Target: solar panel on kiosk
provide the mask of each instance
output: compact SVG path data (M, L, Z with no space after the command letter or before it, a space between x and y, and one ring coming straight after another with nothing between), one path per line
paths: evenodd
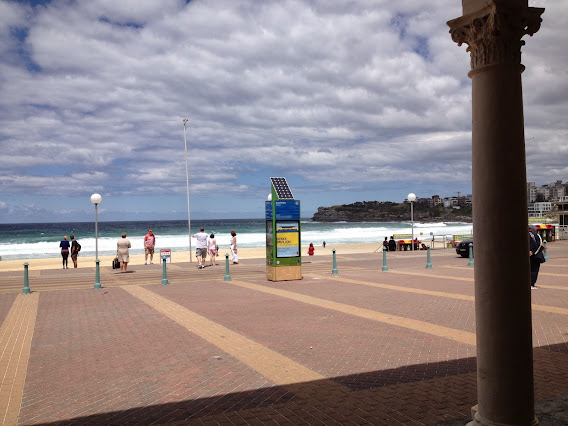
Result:
M294 199L292 192L287 183L286 178L280 177L270 177L271 181L276 193L277 197L282 200L285 199Z

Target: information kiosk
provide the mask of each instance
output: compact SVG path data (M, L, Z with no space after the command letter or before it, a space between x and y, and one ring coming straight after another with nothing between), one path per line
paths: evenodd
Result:
M301 264L301 235L300 200L295 200L285 178L271 178L271 194L265 204L266 230L266 272L268 280L275 281L298 280L302 279Z

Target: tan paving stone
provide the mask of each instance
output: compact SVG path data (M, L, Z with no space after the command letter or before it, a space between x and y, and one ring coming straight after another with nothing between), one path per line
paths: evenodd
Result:
M47 422L110 424L123 422L144 423L148 413L163 423L173 419L178 424L328 424L426 424L467 417L476 400L475 359L451 348L466 347L462 343L420 329L425 325L444 325L446 329L471 333L473 321L471 301L473 286L451 275L466 279L472 268L439 268L431 275L414 266L420 257L397 252L388 265L405 273L383 273L361 256L343 256L340 277L330 277L330 264L316 264L306 275L320 278L292 283L266 283L261 262L248 267L245 262L232 270L234 281L247 283L245 287L223 282L222 270L191 271L182 265L171 273L170 286L150 286L145 289L162 297L159 310L132 296L128 289L141 284L159 284L161 271L145 271L108 278L104 284L109 295L92 291L92 276L77 274L77 280L57 288L57 273L46 274L41 301L51 293L49 305L44 305L41 336L36 332L32 354L37 356L27 378L20 421L27 424ZM566 342L568 327L562 310L563 276L541 275L541 291L531 293L536 305L561 309L535 312L533 316L537 346L535 350L535 396L539 399L568 395L568 346ZM301 382L286 385L288 392L254 372L248 365L236 359L226 369L222 366L233 356L211 344L205 337L193 336L196 325L207 331L210 341L226 329L292 361L317 374L316 378L299 375ZM191 363L186 363L174 374L167 374L198 348L207 347L202 356L223 355L222 363L202 362L202 368L219 370L191 372ZM91 364L90 351L105 360L94 369L71 361L64 352L49 352L50 342L64 342L71 355L82 357L84 363ZM305 348L312 337L333 342L325 347L328 358ZM288 326L281 326L259 308L245 302L257 299L277 318L287 318ZM225 329L192 320L184 326L171 317L182 320L189 311ZM126 387L112 377L113 368L118 376L148 381ZM62 384L60 374L65 363L77 379ZM132 359L138 365L126 375L119 376L126 365L120 358ZM377 339L389 346L372 345L373 350L365 351L365 337ZM0 294L0 307L12 304L13 294ZM462 266L464 261L438 255L437 262L446 259L449 265ZM97 406L89 417L82 417L81 406ZM83 315L91 321L100 318L98 328L80 322ZM55 383L57 392L50 392L49 386L30 392L44 383ZM247 362L269 364L267 356L259 356ZM113 337L98 349L96 344L106 333ZM375 361L382 356L389 368L378 367ZM340 363L351 365L356 360L357 369L340 368ZM401 328L398 318L414 320ZM243 404L244 400L258 404L257 410ZM96 398L90 399L82 392L87 388ZM252 373L234 375L239 367ZM81 351L74 346L94 343ZM164 347L168 353L160 354L155 347ZM153 330L144 334L136 325ZM132 357L132 351L142 352L144 356ZM158 361L162 355L167 361L163 367ZM72 333L85 332L84 340ZM107 300L111 293L123 297ZM384 314L395 321L381 321ZM246 316L258 317L261 325ZM422 311L419 298L429 311ZM37 368L43 364L52 372ZM119 349L118 357L108 356ZM370 303L354 303L366 298ZM383 305L372 300L381 297ZM152 359L153 365L147 365L145 359ZM82 292L90 297L75 297ZM435 278L448 272L445 279ZM180 305L174 310L169 302ZM431 378L430 373L445 375ZM232 309L225 315L220 314L225 309ZM339 327L348 323L352 329ZM90 290L73 290L82 286ZM48 357L55 353L59 360ZM346 386L333 386L336 381ZM218 344L226 344L226 336ZM367 333L374 329L381 333Z
M246 364L277 384L282 385L288 385L317 380L326 380L324 377L305 367L233 331L184 308L177 304L142 287L136 286L130 286L123 289L188 329ZM328 386L342 388L344 393L349 390L329 380Z
M39 296L38 292L25 295L21 294L15 299L11 309L0 327L0 425L13 425L17 423L25 380L31 345L35 325Z
M233 280L230 283L234 285L238 285L243 287L276 295L297 301L345 313L352 315L418 331L428 334L434 335L470 345L475 345L475 335L470 333L407 318L366 309L335 302L324 299L317 298L287 291L249 283L242 281Z

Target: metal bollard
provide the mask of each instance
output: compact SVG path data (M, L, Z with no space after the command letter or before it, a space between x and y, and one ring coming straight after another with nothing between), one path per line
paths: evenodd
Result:
M426 269L431 269L432 267L431 260L430 247L428 244L427 249L427 260Z
M546 242L547 244L546 240L543 240L543 244L544 248L543 253L545 261L548 261L547 251Z
M386 250L383 249L383 262L382 271L388 271L387 260Z
M473 244L471 243L469 243L469 259L468 266L474 266L473 253Z
M100 263L99 259L96 259L96 272L94 288L96 290L101 289L100 276L99 263Z
M167 272L166 261L167 257L166 256L162 256L163 264L163 277L161 283L161 285L168 285L169 283L167 277Z
M227 254L225 255L226 259L226 271L224 279L224 281L231 281L231 278L229 270L229 254Z
M30 294L31 292L29 285L28 274L28 265L29 265L26 261L24 264L24 287L22 291L22 294Z
M336 261L336 250L334 249L332 250L333 254L333 263L332 274L338 274L337 266Z

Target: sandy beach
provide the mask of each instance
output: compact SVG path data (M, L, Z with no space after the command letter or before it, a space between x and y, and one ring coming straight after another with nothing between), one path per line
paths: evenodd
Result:
M52 258L28 259L4 260L0 261L0 271L17 271L22 270L25 262L27 262L30 269L62 269L62 261L61 257L54 257ZM324 248L321 246L316 246L314 256L331 256L334 248L337 254L371 253L380 247L380 243L356 243L354 244L344 244L328 245ZM238 248L239 259L248 259L263 258L267 255L265 247L258 247L256 248ZM189 255L188 251L178 251L172 253L171 257L172 263L181 262L189 262ZM93 267L95 263L95 256L89 256L83 257L79 256L78 263L78 268ZM129 265L144 265L144 254L130 255L130 260ZM111 266L114 256L99 256L100 264L106 266ZM220 249L220 253L217 259L217 263L221 263L225 261L225 254L230 254L229 249ZM302 246L302 253L304 261L308 259L308 246ZM154 255L154 264L159 261L159 255ZM69 257L69 268L73 268L73 262ZM195 255L193 251L192 256L193 261L196 262ZM209 263L209 257L206 262Z

